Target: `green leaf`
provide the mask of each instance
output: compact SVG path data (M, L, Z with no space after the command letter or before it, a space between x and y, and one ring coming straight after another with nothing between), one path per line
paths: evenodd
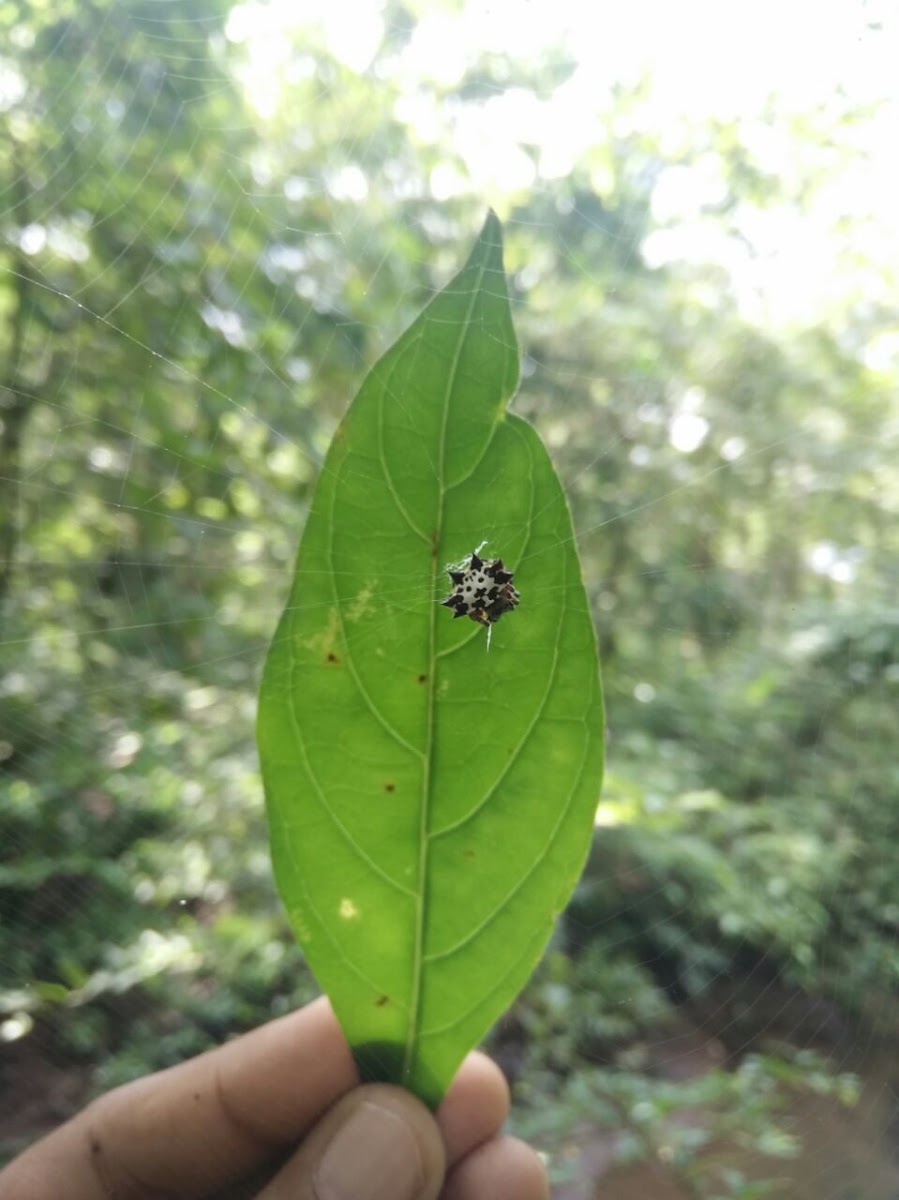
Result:
M258 733L277 882L299 941L342 1023L364 1078L397 1082L436 1105L465 1054L511 1002L530 974L577 879L588 849L603 767L603 717L595 639L563 492L539 438L526 422L504 412L517 381L517 351L504 278L500 224L491 212L467 264L372 370L334 436L307 519L289 600L269 652L261 689ZM462 562L481 544L513 569L521 605L486 631L439 604L451 589L445 564Z

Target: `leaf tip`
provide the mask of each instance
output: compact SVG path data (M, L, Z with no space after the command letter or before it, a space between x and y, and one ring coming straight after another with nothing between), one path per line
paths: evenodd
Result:
M501 221L493 208L489 206L479 239L482 244L497 248L501 253L503 241L503 229Z

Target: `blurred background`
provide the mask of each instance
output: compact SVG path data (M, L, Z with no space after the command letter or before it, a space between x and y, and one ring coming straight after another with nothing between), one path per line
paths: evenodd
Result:
M191 1055L316 994L273 891L253 734L257 676L286 591L304 511L332 430L369 367L460 263L491 204L502 218L524 376L514 409L539 427L569 495L604 660L610 765L588 869L533 981L488 1040L514 1086L514 1128L546 1152L559 1200L791 1197L894 1200L899 1191L899 778L895 752L899 682L899 168L899 14L892 3L581 3L577 0L319 0L228 5L220 0L7 0L0 9L0 1159L6 1158L101 1090Z

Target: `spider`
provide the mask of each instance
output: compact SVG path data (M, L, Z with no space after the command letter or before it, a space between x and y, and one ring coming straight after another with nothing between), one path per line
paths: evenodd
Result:
M442 601L443 605L454 610L454 618L467 617L489 629L504 613L512 611L519 604L520 596L513 584L513 575L504 565L501 558L482 560L476 552L472 552L469 564L461 570L449 570L448 574L454 586L450 595Z

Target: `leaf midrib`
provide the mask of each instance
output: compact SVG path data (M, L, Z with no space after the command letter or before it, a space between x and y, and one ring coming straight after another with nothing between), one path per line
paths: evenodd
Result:
M416 906L416 924L413 949L412 994L403 1064L403 1079L410 1079L419 1041L425 932L427 913L428 862L430 851L429 824L432 793L432 768L436 721L436 623L438 606L432 602L428 607L428 686L426 732L419 831L419 888ZM446 491L446 436L451 402L455 389L460 358L471 324L472 314L479 298L487 267L486 254L479 265L465 318L461 325L443 396L441 423L438 451L438 499L435 525L431 545L431 575L429 596L436 596L438 577L438 557L441 545Z

